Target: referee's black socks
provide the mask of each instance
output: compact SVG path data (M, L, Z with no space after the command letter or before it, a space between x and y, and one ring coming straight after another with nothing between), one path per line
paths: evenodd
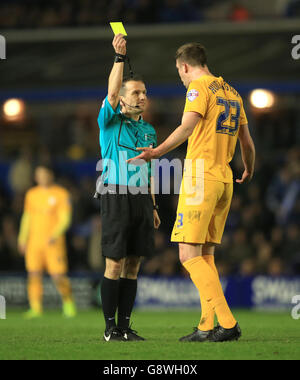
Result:
M101 288L101 293L102 307L106 324L106 330L112 327L116 327L115 317L116 311L118 307L119 295L119 280L114 280L103 277Z
M134 305L137 292L137 279L120 278L119 289L118 312L118 327L122 329L127 329L129 326L131 313Z

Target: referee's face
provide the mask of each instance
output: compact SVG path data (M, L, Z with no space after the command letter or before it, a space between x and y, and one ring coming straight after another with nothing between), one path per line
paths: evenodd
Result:
M124 106L127 112L127 113L136 114L140 114L145 110L147 102L147 94L146 90L145 85L143 82L139 81L128 81L125 85L125 90L126 88L125 94L121 98L124 102Z

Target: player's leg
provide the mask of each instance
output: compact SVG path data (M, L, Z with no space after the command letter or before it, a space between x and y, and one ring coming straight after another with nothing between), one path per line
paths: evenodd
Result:
M44 265L44 258L42 252L36 244L32 244L27 247L25 257L25 264L28 275L27 280L27 288L28 298L30 309L23 316L28 319L40 317L42 314L42 306L43 286L42 281Z
M45 259L48 272L52 279L61 297L62 301L63 315L68 318L76 316L76 306L73 298L71 282L67 275L68 269L67 256L66 251L65 240L62 235L56 242L49 245L45 251Z
M214 212L217 208L222 212L224 205L229 206L224 202L225 184L215 181L203 181L203 196L196 198L200 200L196 205L195 202L187 202L187 195L180 196L178 208L180 219L178 224L173 228L172 241L179 241L180 260L189 273L191 278L198 290L201 297L202 303L208 303L207 308L212 310L217 314L219 322L224 328L229 329L233 328L237 324L227 304L218 276L214 267L210 266L206 260L202 255L203 245L208 241L212 243L219 243L224 229L219 228L219 235L216 239L214 229L211 220L214 219L220 227L225 220ZM196 333L199 335L199 329ZM209 239L211 234L212 239ZM176 231L178 232L177 238Z
M195 246L188 244L180 243L180 260L183 265L190 274L191 279L199 291L210 305L215 312L222 327L228 330L234 329L237 324L229 308L225 298L219 278L215 270L211 268L202 255L197 255L197 252L203 251L201 246ZM210 339L214 331L206 337L210 340Z
M239 327L227 304L217 272L215 268L209 265L203 257L194 257L180 254L181 262L190 274L192 280L200 292L215 312L221 327L216 327L207 339L217 341L238 339L240 335ZM218 196L217 200L207 231L206 242L215 243L220 243L222 236L230 204L232 193L232 184L208 183L209 188L208 193L214 190ZM185 250L192 251L192 247L185 247ZM182 247L179 248L184 252ZM202 253L203 255L203 246Z
M128 340L135 341L146 340L136 334L138 333L130 328L130 321L131 315L134 305L137 292L137 278L141 262L141 258L136 256L129 256L124 259L123 267L120 279L119 295L118 308L118 326L121 331L125 334Z
M43 276L42 272L36 271L30 271L32 272L28 272L27 285L28 297L30 308L24 315L25 319L39 318L42 314L42 294L43 290L42 285L42 276Z
M193 244L179 243L179 258L183 266L186 268L190 275L191 279L198 290L200 296L201 308L202 313L201 318L206 324L200 325L194 329L194 332L188 335L181 338L180 339L181 342L202 342L207 341L209 336L213 329L214 323L214 312L213 308L206 298L204 294L203 290L199 285L197 280L193 274L190 270L191 269L184 264L187 262L192 262L203 261L204 264L206 261L202 255L203 244ZM206 276L202 271L202 277Z
M76 306L73 297L71 284L70 280L65 273L53 273L52 272L51 277L62 299L63 311L63 315L68 318L74 317L76 315L77 311L76 310Z
M198 178L190 179L183 182L177 210L177 219L174 225L171 240L179 243L184 242L195 243L188 245L180 245L180 251L181 261L183 262L196 257L202 256L202 245L205 244L209 223L218 199L218 189L215 188L215 182L208 182ZM202 341L207 339L208 333L214 328L214 319L215 313L211 306L206 300L203 293L199 291L202 315L201 322L195 332L189 336L181 338L182 341ZM205 260L209 257L205 254L203 258Z
M220 244L222 237L226 221L230 208L233 190L233 183L228 183L224 185L224 190L216 206L210 222L206 239L206 245L209 251L209 245L215 243ZM214 341L237 340L241 335L241 331L238 324L233 316L225 298L223 300L215 310L218 318L219 325L215 328L210 336L210 340ZM213 257L211 257L211 267L215 270L218 278L218 273L214 263Z
M236 323L233 328L227 329L222 329L222 327L220 332L220 326L217 326L209 337L210 340L226 340L232 340L232 338L238 338L241 334L239 327ZM206 243L202 248L202 256L208 264L214 271L219 279L218 271L215 265L214 255L215 245L212 243ZM201 329L206 325L207 320L205 319L206 315L206 309L202 310L202 314L200 322L198 328ZM226 302L224 303L225 307L225 314L223 314L226 319L226 315L229 316L230 320L235 320ZM218 337L212 338L218 330ZM204 304L211 308L209 301ZM216 240L220 240L218 237ZM222 227L221 230L222 232Z
M213 329L214 327L215 317L215 313L210 303L206 300L204 296L200 294L201 308L201 316L200 321L198 327L199 330L204 331L209 331ZM215 247L213 244L209 243L205 243L202 247L202 256L203 258L212 269L217 273L217 270L215 265L214 256Z
M215 312L211 305L204 296L204 294L199 292L200 299L201 305L201 316L199 324L198 329L202 331L211 331L214 327ZM214 263L214 253L215 247L212 243L207 243L196 248L195 255L199 256L202 255L202 257L213 270L217 275L217 270ZM196 257L193 253L189 253L185 252L188 246L181 246L181 258L183 259L184 254L191 258Z

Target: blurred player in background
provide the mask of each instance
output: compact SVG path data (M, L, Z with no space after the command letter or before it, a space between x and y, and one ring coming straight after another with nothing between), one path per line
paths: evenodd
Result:
M160 223L154 196L151 192L151 172L149 164L143 166L144 177L135 182L136 168L132 165L127 165L120 157L133 158L137 153L136 148L144 146L157 146L156 133L153 126L144 121L141 116L147 106L147 98L145 84L140 78L132 77L127 79L123 79L124 64L126 56L126 41L122 34L117 34L113 40L115 59L108 81L108 94L104 101L99 114L98 121L100 132L100 142L102 161L111 163L111 166L106 166L101 176L101 189L96 188L100 196L102 228L102 253L105 258L106 267L101 286L101 295L103 312L106 326L104 334L104 341L140 341L145 339L131 329L130 320L137 292L137 278L142 257L148 257L154 254L154 228L158 228ZM117 323L115 317L117 311L118 317Z
M219 341L237 340L241 335L240 327L231 312L225 299L214 260L215 245L220 244L231 202L233 189L233 180L232 171L229 164L234 154L237 140L239 138L244 166L244 171L241 179L236 180L237 183L245 183L251 180L254 171L255 151L254 145L248 129L248 124L241 98L237 91L226 83L222 77L216 77L211 74L207 66L207 59L204 47L196 42L183 45L176 52L176 65L180 78L188 91L181 125L160 145L156 149L143 148L144 152L135 158L148 161L161 156L174 149L188 139L188 145L182 184L177 211L177 219L174 226L171 240L179 243L179 249L180 261L189 273L192 280L199 291L201 301L202 315L198 328L191 334L179 339L186 342ZM214 319L216 313L219 324L214 329Z
M24 212L22 216L20 230L18 240L19 250L21 254L25 255L25 263L28 274L28 296L30 308L25 314L25 318L36 318L42 315L42 281L44 269L46 270L52 278L62 298L63 304L63 315L66 317L72 317L76 315L76 310L72 295L71 284L66 274L68 269L65 238L65 233L70 226L72 213L69 192L62 187L54 183L54 173L52 167L42 164L35 169L35 180L38 185L28 190L25 196L25 201Z

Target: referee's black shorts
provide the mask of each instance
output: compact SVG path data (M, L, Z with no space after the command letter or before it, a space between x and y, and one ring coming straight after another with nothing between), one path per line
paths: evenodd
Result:
M129 256L148 257L154 254L154 233L153 210L153 203L151 194L113 194L107 193L100 195L102 230L102 253L104 257L115 259L120 259Z

